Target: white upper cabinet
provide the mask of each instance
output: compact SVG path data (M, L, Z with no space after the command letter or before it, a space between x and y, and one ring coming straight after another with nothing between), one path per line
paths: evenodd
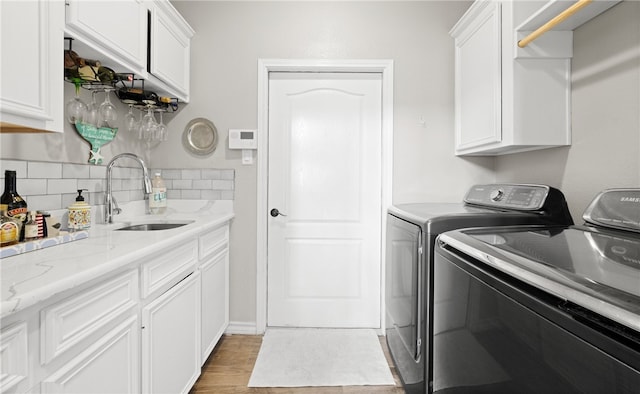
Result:
M66 9L66 29L72 36L103 55L96 60L101 60L106 56L135 73L142 75L146 71L147 23L147 6L140 0L114 1L91 1L76 0L68 2ZM89 57L83 54L79 53L80 56Z
M567 145L571 143L570 108L570 77L571 37L563 36L561 48L550 54L536 54L526 57L516 58L518 34L514 28L541 7L545 2L476 1L450 32L455 39L455 115L456 155L495 155Z
M64 2L40 0L38 1L0 1L0 38L1 42L0 93L0 127L3 132L42 130L62 132L64 123L63 85L64 11Z
M134 73L136 78L143 78L145 89L154 91L161 96L175 97L184 103L189 101L190 42L193 32L191 28L167 0L146 1L142 0L96 1L78 0L67 0L65 30L68 36L73 38L72 47L81 57L99 60L103 65L111 68L117 72Z
M152 74L182 94L188 102L190 77L190 41L194 32L169 2L162 1L155 3L152 11L151 24L150 53L151 55L149 69Z

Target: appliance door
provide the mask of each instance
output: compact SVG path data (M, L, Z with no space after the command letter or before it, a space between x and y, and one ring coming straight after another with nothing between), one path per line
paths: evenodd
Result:
M559 308L565 302L464 254L449 246L441 246L436 250L434 272L434 292L433 393L636 393L640 384L640 370L637 366L620 360L640 360L640 343L618 338L613 334L594 329Z
M386 320L385 324L387 343L399 374L405 386L407 392L417 392L424 389L424 374L422 350L422 331L423 319L422 315L423 303L422 277L424 269L423 234L420 226L389 215L387 223L387 247L385 296L386 306Z

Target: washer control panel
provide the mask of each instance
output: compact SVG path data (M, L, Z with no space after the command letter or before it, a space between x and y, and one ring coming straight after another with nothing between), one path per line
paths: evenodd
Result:
M464 202L466 203L491 207L520 210L538 210L542 209L549 193L549 187L545 185L511 184L491 184L487 185L476 185L471 188L465 197Z

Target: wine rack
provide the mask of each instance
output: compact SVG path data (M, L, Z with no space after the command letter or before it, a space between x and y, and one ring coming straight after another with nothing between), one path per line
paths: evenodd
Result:
M64 37L68 44L68 48L65 52L64 80L86 90L102 92L109 92L113 91L118 99L125 104L130 105L139 110L146 111L150 108L155 112L171 113L177 111L179 106L179 99L171 97L160 96L153 92L146 90L144 86L145 80L137 77L132 73L117 73L108 67L102 66L100 62L95 60L86 60L77 55L72 49L73 37Z

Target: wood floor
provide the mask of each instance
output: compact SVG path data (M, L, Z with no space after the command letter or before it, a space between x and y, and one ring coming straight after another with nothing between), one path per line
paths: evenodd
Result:
M343 393L380 394L404 394L403 390L387 349L384 337L379 337L395 381L396 386L357 386L323 387L283 388L251 388L247 387L262 341L262 336L234 335L225 335L216 347L202 369L202 374L190 392L190 394L205 393L228 394L254 393L283 394L339 394Z

